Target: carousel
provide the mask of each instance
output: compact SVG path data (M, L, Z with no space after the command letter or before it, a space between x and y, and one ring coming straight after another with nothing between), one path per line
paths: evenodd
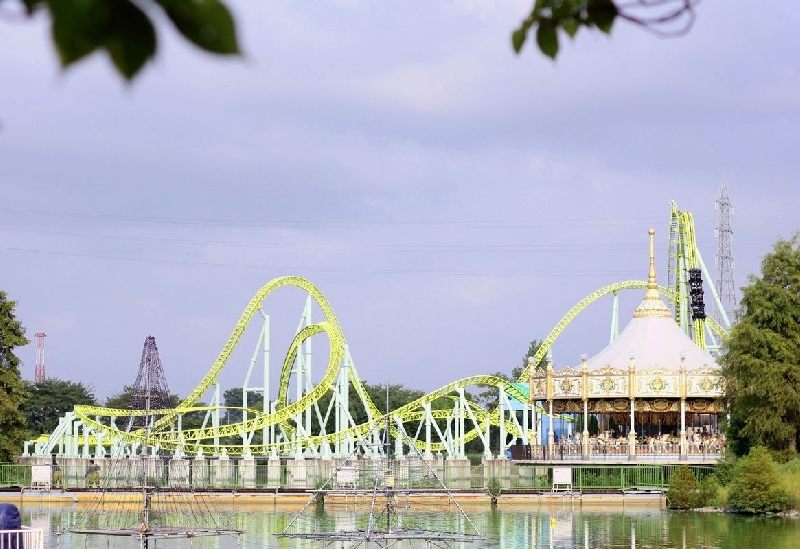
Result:
M555 369L550 358L545 369L531 369L530 390L532 403L550 414L572 414L580 427L572 438L563 434L558 440L552 426L547 434L546 447L551 457L563 452L566 444L569 452L590 459L595 454L618 454L633 459L646 455L672 455L684 459L693 454L717 454L723 445L717 418L725 411L719 367L712 355L698 346L680 328L658 292L655 270L653 234L650 229L650 264L646 294L633 314L633 318L616 340L592 358L583 357L580 367Z

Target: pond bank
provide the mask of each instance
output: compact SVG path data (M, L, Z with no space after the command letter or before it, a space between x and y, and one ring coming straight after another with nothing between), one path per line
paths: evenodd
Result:
M585 507L623 508L627 506L637 506L666 509L666 499L662 491L630 491L617 493L541 492L502 494L497 498L497 507L527 509L555 506L574 509ZM11 503L66 506L86 504L101 498L109 502L137 504L141 501L141 492L62 491L26 490L21 492L5 492L0 495L0 500ZM290 492L261 491L255 492L223 491L217 492L197 492L204 497L210 497L220 504L236 507L240 506L296 508L301 507L309 500L310 494L304 491ZM453 497L459 505L472 508L491 508L491 497L486 491L453 491ZM395 497L406 502L437 500L446 508L451 499L444 493L413 493L398 491ZM371 497L370 493L349 493L338 492L325 494L325 501L344 504Z

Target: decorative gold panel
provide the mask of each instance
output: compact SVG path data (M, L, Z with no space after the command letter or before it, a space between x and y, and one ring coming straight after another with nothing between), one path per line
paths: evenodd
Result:
M669 374L655 373L639 374L637 371L635 385L635 395L637 398L658 397L679 397L679 376L673 373Z
M697 374L693 371L691 375L687 375L687 379L686 390L687 396L696 397L708 397L713 398L723 396L723 388L721 375Z
M559 377L553 376L553 398L581 398L582 394L582 388L583 384L580 376Z
M563 414L567 413L570 414L583 414L583 405L581 401L571 400L558 400L553 402L553 409L554 413Z
M628 396L628 379L627 375L623 376L618 375L610 376L612 375L601 376L591 375L588 380L589 398L605 398L619 396Z

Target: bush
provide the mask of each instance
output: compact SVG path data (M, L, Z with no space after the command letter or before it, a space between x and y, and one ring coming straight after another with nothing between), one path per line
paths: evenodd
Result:
M800 502L800 458L795 458L795 459L778 467L779 474L782 480L782 485L785 491L787 492L794 503Z
M787 450L772 450L771 455L774 461L778 464L785 464L791 461L797 457L797 453L795 451Z
M668 507L674 509L689 509L695 507L697 498L695 494L696 488L696 481L693 471L686 465L681 465L675 469L670 479L668 487L667 496Z
M721 507L720 488L720 483L714 475L709 475L700 482L695 501L696 506L703 507Z
M723 456L717 463L714 474L719 482L721 486L728 486L733 479L735 469L738 460L732 452L726 452Z
M781 487L781 480L776 466L768 450L760 446L752 448L746 457L740 458L734 472L734 477L729 486L728 504L734 509L743 512L760 513L786 510L793 505L792 496Z

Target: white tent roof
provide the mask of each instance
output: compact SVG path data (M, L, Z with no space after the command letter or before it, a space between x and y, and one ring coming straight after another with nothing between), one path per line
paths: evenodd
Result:
M654 230L650 229L650 266L648 278L648 288L643 300L633 315L633 319L615 341L589 360L587 366L589 370L597 370L608 366L626 370L632 358L637 371L659 367L679 371L682 357L687 371L705 366L717 367L714 357L705 350L698 347L690 337L685 334L673 319L672 314L658 293L655 273L653 243Z
M625 329L613 343L588 360L587 364L588 370L595 370L608 366L621 369L627 369L632 355L634 364L637 370L642 370L661 367L676 371L680 370L681 356L685 357L685 366L688 371L705 366L718 367L712 355L698 346L683 332L671 317L634 317Z

